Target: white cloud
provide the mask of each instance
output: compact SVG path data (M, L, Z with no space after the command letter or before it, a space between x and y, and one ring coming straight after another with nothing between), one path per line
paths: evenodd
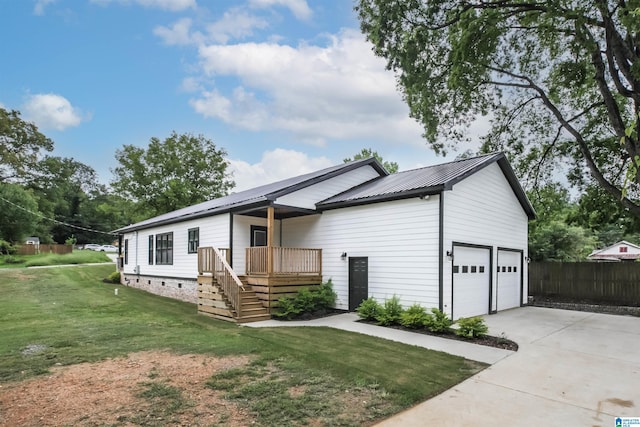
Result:
M276 5L283 6L289 9L293 13L296 18L304 20L308 20L312 15L312 11L305 0L250 0L250 5L254 7L261 8L270 8Z
M192 20L188 18L182 18L175 22L171 27L157 26L153 31L154 34L159 37L168 45L186 45L198 42L203 36L199 33L191 33Z
M241 160L229 160L231 169L234 174L234 179L236 186L233 191L241 191L262 185L274 182L295 176L312 172L328 167L333 166L334 162L325 157L311 158L304 153L296 151L278 148L274 150L264 152L260 162L254 164L250 164Z
M105 6L111 3L116 2L123 4L130 4L132 3L140 5L144 7L155 8L177 12L192 8L197 8L196 0L89 0L93 3Z
M237 8L232 8L224 13L221 19L207 26L208 33L211 40L218 43L226 44L231 38L240 39L253 35L253 29L263 29L268 27L268 22L262 18L248 13L244 10Z
M72 106L70 102L62 96L54 94L37 94L29 96L27 100L22 106L22 110L26 119L35 122L41 129L53 129L61 131L67 128L77 126L84 120L90 119L90 117L84 117L80 111Z
M44 15L46 6L55 2L57 0L37 0L34 6L33 13L36 15L40 16Z
M254 131L274 130L291 132L300 141L322 146L327 139L372 139L393 143L425 144L421 137L421 128L408 114L408 108L397 91L393 74L385 69L385 61L374 56L370 45L358 31L345 29L340 34L328 37L328 46L304 44L294 47L273 43L245 43L229 45L202 45L199 50L201 72L215 88L215 78L232 77L238 81L234 89L225 91L221 87L203 91L191 100L192 107L203 116L219 119L229 124Z

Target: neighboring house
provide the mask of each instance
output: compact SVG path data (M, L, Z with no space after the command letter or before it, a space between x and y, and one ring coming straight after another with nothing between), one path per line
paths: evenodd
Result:
M29 237L25 239L25 244L29 245L33 245L37 247L39 247L40 243L40 241L39 237Z
M241 300L246 297L268 309L281 295L331 279L337 294L336 308L354 310L363 299L372 296L381 302L397 294L404 306L417 303L427 308L439 308L455 318L486 314L523 305L527 298L527 222L536 215L505 156L498 153L397 173L390 176L374 158L355 161L237 193L165 214L118 230L124 251L122 280L130 285L163 295L199 303L199 311L241 321L252 311ZM233 271L226 271L227 260Z
M640 246L634 244L626 241L621 241L605 248L593 251L588 257L589 260L600 261L634 261L640 258Z

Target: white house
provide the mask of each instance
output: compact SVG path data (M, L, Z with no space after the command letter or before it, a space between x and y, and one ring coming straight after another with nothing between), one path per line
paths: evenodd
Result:
M626 241L621 241L599 250L594 250L588 257L589 260L600 261L635 261L640 259L640 246L634 244Z
M485 314L520 306L527 300L527 222L536 216L504 154L496 153L389 175L374 158L355 161L237 193L159 216L118 230L123 246L123 283L163 295L207 305L202 292L217 300L208 314L220 315L221 300L239 318L235 304L241 304L242 294L252 289L257 293L259 303L268 308L276 298L300 285L315 285L331 278L338 297L336 308L354 310L364 298L372 296L381 301L397 295L405 306L417 303L427 308L437 307L456 318ZM233 270L220 275L227 262ZM207 273L219 279L207 280ZM221 252L211 248L224 248Z

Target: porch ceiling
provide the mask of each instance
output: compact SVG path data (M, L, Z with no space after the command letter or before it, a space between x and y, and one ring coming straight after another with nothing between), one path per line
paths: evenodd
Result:
M320 212L313 210L291 206L279 205L273 205L274 209L274 218L277 220L290 218L303 216L320 214ZM267 218L267 206L263 206L250 209L245 211L235 212L236 214L256 217L263 218Z

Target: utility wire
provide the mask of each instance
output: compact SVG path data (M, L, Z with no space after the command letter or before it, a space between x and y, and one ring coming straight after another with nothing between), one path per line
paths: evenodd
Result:
M47 217L40 213L32 211L14 203L8 200L1 196L0 195L0 199L7 203L24 211L52 222L79 230L108 235L116 235L116 233L106 232L92 229L71 224L67 223L51 218Z

